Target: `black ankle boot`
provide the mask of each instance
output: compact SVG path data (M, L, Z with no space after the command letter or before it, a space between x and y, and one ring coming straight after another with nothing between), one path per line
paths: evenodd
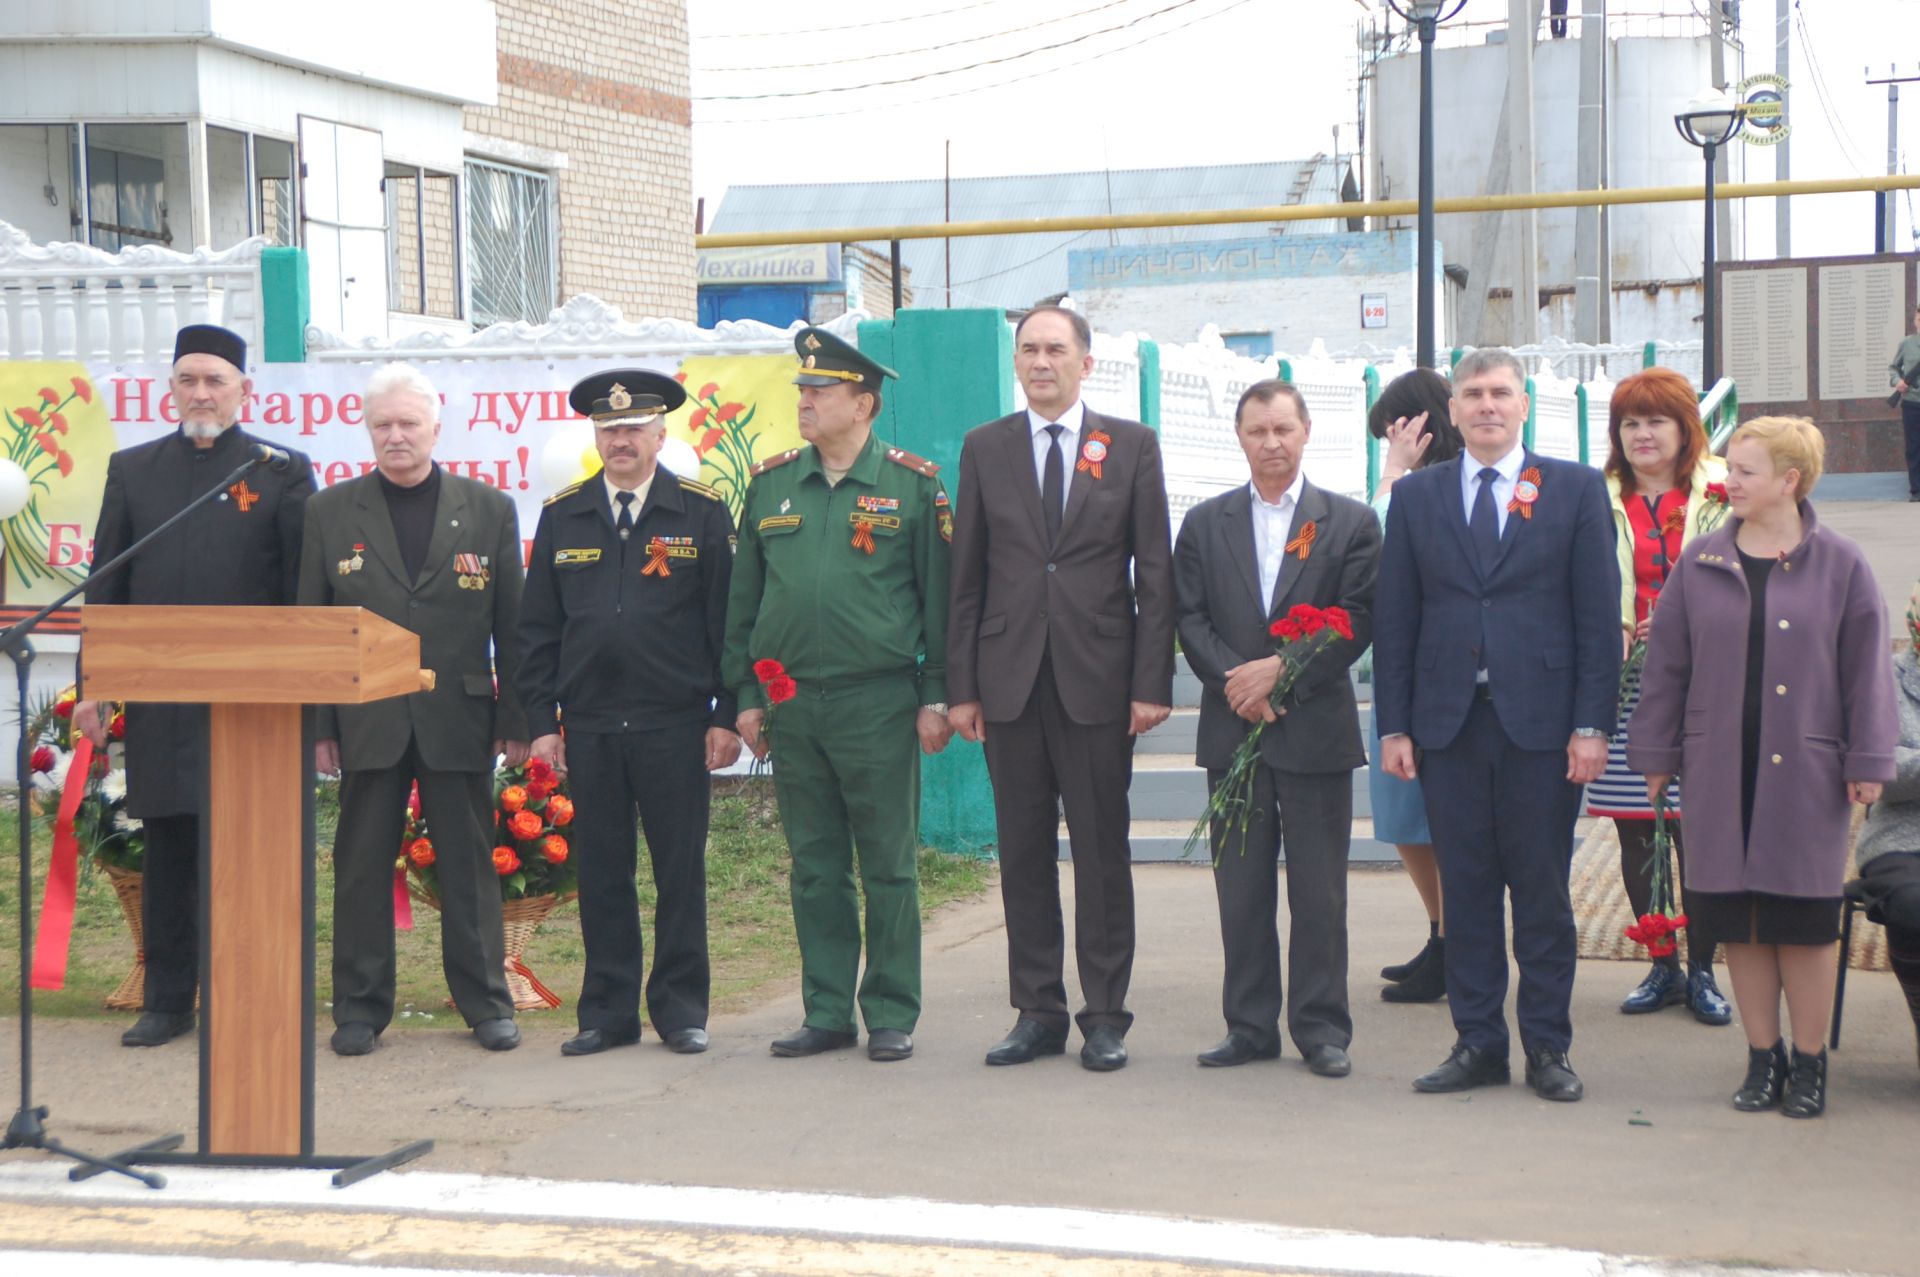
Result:
M1887 936L1890 965L1903 992L1916 1029L1917 1046L1920 1046L1920 945L1913 933L1889 927Z
M1402 982L1411 976L1431 959L1435 942L1438 938L1438 921L1430 921L1430 934L1426 945L1409 961L1384 967L1380 971L1381 978L1392 983Z
M1400 983L1387 985L1381 991L1382 1000L1397 1003L1420 1003L1438 1001L1446 996L1445 963L1445 938L1437 936L1429 942L1427 960Z
M1828 1057L1824 1047L1817 1055L1805 1055L1796 1047L1793 1052L1791 1069L1788 1077L1786 1093L1781 1106L1784 1115L1795 1118L1814 1118L1824 1112Z
M1770 1048L1749 1048L1748 1068L1745 1081L1732 1097L1733 1106L1740 1111L1758 1112L1781 1103L1789 1070L1789 1063L1784 1043L1777 1042Z

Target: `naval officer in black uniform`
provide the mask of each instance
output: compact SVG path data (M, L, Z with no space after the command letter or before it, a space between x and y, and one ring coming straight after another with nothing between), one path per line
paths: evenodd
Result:
M146 969L142 1015L121 1039L125 1046L160 1046L193 1027L198 965L200 815L205 793L209 719L206 705L132 703L126 710L127 812L144 826L143 911ZM314 489L311 461L297 451L281 469L259 466L118 570L89 583L84 600L90 605L284 605L293 601L300 557L304 504ZM95 534L93 563L105 564L224 479L265 443L234 425L253 384L245 374L246 346L240 335L213 325L193 325L179 330L169 388L180 428L160 439L113 453L109 463ZM104 747L106 717L98 703L77 705L74 725Z
M534 755L569 775L576 800L575 841L586 965L578 1009L579 1034L562 1045L563 1055L584 1055L639 1041L643 950L635 888L636 814L646 837L657 891L653 967L645 982L648 1016L667 1047L682 1054L705 1051L710 978L705 911L705 853L710 801L709 771L729 767L740 755L733 698L723 687L719 672L735 532L726 505L715 490L657 466L667 414L683 404L686 392L673 378L645 370L615 370L584 379L571 390L570 405L593 420L603 471L554 495L544 506L531 551L521 618L520 694L529 716Z

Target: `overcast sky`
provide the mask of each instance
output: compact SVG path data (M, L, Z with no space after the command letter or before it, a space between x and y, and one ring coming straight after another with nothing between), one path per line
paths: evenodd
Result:
M1356 22L1367 13L1367 0L848 0L796 4L791 0L691 0L695 192L713 213L730 184L939 177L949 140L953 175L964 176L1298 159L1355 144ZM1866 63L1884 76L1889 53L1907 56L1901 74L1920 74L1920 0L1793 0L1792 177L1834 177L1886 172L1887 89L1864 84ZM1870 195L1800 197L1793 206L1796 255L1872 252ZM1774 0L1742 0L1747 74L1774 66ZM1903 86L1900 127L1904 154L1920 154L1920 83ZM1752 201L1750 255L1767 256L1773 241L1771 203ZM1505 21L1505 0L1469 0L1459 21ZM1901 196L1896 247L1913 248L1911 201ZM1631 10L1688 9L1693 0L1633 0ZM1753 181L1773 177L1769 153L1757 149L1749 160Z

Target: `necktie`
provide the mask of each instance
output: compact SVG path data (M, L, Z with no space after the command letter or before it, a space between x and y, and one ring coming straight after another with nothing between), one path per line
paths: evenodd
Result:
M1475 500L1470 521L1471 538L1483 569L1490 572L1498 558L1500 537L1493 487L1499 473L1494 467L1485 467L1478 473L1479 487Z
M1044 466L1041 490L1041 499L1049 545L1056 539L1063 519L1064 493L1064 463L1060 448L1060 438L1065 428L1057 422L1044 427L1050 438Z
M634 492L622 490L617 492L615 498L621 510L616 521L616 528L622 541L627 540L633 530L634 524L632 506Z

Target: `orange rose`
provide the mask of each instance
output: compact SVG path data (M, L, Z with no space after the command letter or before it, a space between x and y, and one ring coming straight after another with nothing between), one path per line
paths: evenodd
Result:
M499 800L499 804L502 810L511 813L518 813L525 807L528 800L528 793L526 789L520 786L509 786L502 790Z
M436 859L433 847L428 838L422 837L413 841L407 852L408 857L414 865L424 868L433 865Z
M515 838L522 841L528 841L538 837L544 827L543 822L537 813L523 810L514 813L507 821L507 827L510 834Z
M549 834L542 841L543 854L548 862L555 865L563 864L569 856L569 848L565 839L557 834Z
M574 809L570 799L562 795L554 795L547 803L546 814L551 824L557 827L564 827L570 823L574 815Z
M504 877L512 874L520 868L521 862L511 847L502 845L494 848L492 858L497 875Z

